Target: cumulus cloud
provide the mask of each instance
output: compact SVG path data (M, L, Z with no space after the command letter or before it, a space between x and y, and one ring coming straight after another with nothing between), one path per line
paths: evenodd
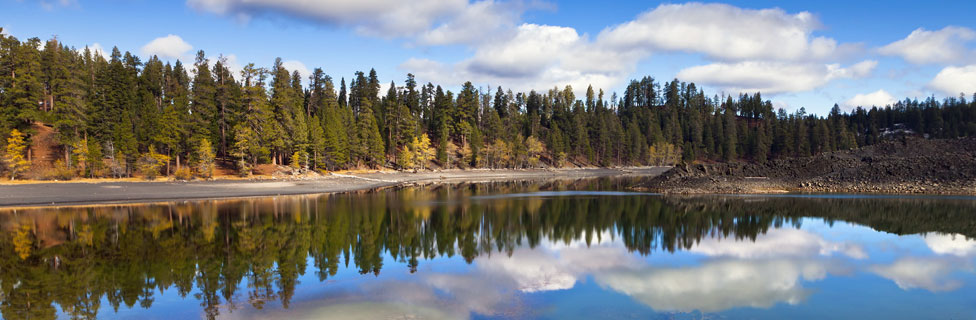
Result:
M904 39L896 41L878 49L881 54L901 57L907 61L916 64L971 62L976 51L968 49L965 44L976 39L976 31L963 27L948 26L940 30L930 31L923 28L916 29Z
M950 96L954 96L962 93L967 94L976 93L976 65L968 65L970 66L956 67L951 66L942 69L928 85L932 89L939 91Z
M250 19L256 16L277 16L296 17L336 26L353 28L361 34L386 38L407 37L410 43L424 45L466 44L473 54L461 60L450 62L411 58L401 64L400 69L413 73L421 80L456 85L468 80L479 85L504 85L516 90L545 89L570 85L578 91L589 85L608 89L620 84L637 69L637 64L655 52L680 52L699 53L718 62L683 70L677 75L682 79L733 89L771 93L795 92L811 90L838 78L856 78L871 71L877 62L869 61L843 68L827 62L858 50L858 44L842 44L831 38L814 35L821 27L819 20L809 12L790 13L780 9L746 9L728 5L695 3L660 5L623 24L607 27L593 39L571 27L518 23L525 10L546 6L537 1L465 0L421 0L417 1L369 0L352 2L336 0L311 1L299 0L187 0L188 5L201 11Z
M962 257L969 257L976 256L976 240L970 239L965 236L957 234L928 234L924 236L926 245L936 254L945 255L952 255Z
M142 47L141 50L144 55L150 56L155 55L161 58L176 59L186 58L185 55L194 47L183 40L180 36L170 34L166 36L154 39Z
M907 290L919 288L934 292L952 291L962 286L962 282L956 279L952 279L948 276L953 272L957 270L956 262L946 259L903 258L890 265L873 266L870 270L880 276L893 281L902 289Z
M796 257L802 257L816 254L827 256L837 253L841 253L849 257L857 259L865 259L867 255L861 246L852 244L838 243L827 241L820 236L807 231L794 229L774 229L752 241L736 241L729 239L710 238L703 240L688 251L711 256L717 256L743 258Z
M825 278L829 270L826 264L809 261L797 261L784 259L772 260L726 260L709 262L699 267L669 268L647 268L640 270L613 271L595 275L596 281L603 286L625 294L658 311L690 312L697 310L703 312L716 312L739 307L768 308L778 303L799 304L811 293L801 285L803 281L813 281Z
M790 14L780 9L767 9L759 10L745 9L723 4L688 3L684 4L665 4L638 16L635 20L605 30L599 34L599 42L612 47L631 50L661 50L703 53L712 58L724 60L818 60L834 56L840 49L847 50L853 49L850 45L840 46L833 39L813 36L812 32L820 27L820 22L809 12Z
M458 83L469 80L478 84L503 84L516 90L544 89L559 86L571 85L577 90L582 89L591 84L599 88L608 88L617 84L633 71L640 56L625 52L613 52L595 45L579 34L574 28L544 25L522 24L516 31L514 36L508 39L478 46L472 57L453 64L447 64L426 59L411 59L401 64L400 68L413 73L421 79L443 83Z
M232 15L246 21L256 16L280 15L311 20L329 25L353 28L361 34L386 38L419 36L422 44L436 44L465 43L492 30L508 26L514 26L524 9L533 5L521 1L501 2L487 0L472 2L468 0L422 0L410 1L388 0L365 0L355 1L333 0L312 1L300 0L188 0L187 4L197 10L225 15Z
M513 291L504 289L489 279L467 274L433 274L406 281L394 280L379 280L359 283L353 290L340 290L328 292L323 296L303 301L295 301L287 308L268 310L264 317L271 319L392 319L399 318L422 319L467 319L474 313L490 316L501 315L519 316L525 312L512 306L520 300ZM227 315L228 319L252 319L252 317L235 312Z
M589 247L583 246L562 246L532 249L524 248L515 250L510 257L506 256L492 257L477 260L477 265L480 270L488 274L497 275L511 280L519 291L530 292L561 290L573 288L578 279L587 273L608 269L622 268L638 262L622 246L597 246Z
M846 67L842 67L838 64L799 63L767 61L750 61L735 63L715 63L687 68L680 71L677 76L680 79L722 88L734 92L759 92L773 94L779 93L808 91L822 86L835 79L854 78L862 78L868 76L876 66L878 62L872 60L868 60Z
M474 44L493 39L509 37L516 28L516 24L525 8L521 2L503 3L490 0L470 3L460 11L455 13L451 18L438 26L424 32L418 36L418 42L425 45L442 45L459 43Z
M578 91L591 84L598 88L610 88L620 84L636 70L637 64L655 52L682 52L699 53L722 62L684 70L678 78L725 87L774 93L804 91L819 87L834 79L860 77L871 72L877 62L867 61L845 68L823 61L842 56L856 49L856 45L842 45L829 38L817 37L812 34L820 25L812 14L805 12L790 14L779 9L757 10L744 9L722 4L689 3L677 5L661 5L629 22L606 28L594 39L569 27L529 24L521 24L504 37L484 39L472 45L474 52L471 57L454 63L446 63L424 59L410 59L399 67L425 80L446 83L457 83L468 80L480 84L503 84L517 90L545 89L570 85Z
M863 94L857 94L853 97L843 102L843 104L846 108L851 109L861 106L864 107L869 107L876 106L881 107L894 104L898 101L889 93L882 89L871 93Z

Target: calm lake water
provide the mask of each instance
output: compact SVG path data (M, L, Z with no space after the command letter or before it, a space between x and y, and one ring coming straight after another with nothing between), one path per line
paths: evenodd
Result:
M41 209L0 210L0 314L5 319L86 318L171 319L202 318L255 319L467 319L502 318L585 319L836 319L841 318L974 319L976 310L976 197L736 196L673 197L627 192L628 180L602 179L570 182L501 183L427 187L345 194Z

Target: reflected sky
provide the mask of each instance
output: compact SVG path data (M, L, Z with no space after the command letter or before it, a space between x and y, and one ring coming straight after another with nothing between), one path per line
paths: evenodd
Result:
M571 183L499 184L426 187L356 194L88 207L6 210L0 213L0 310L4 319L81 317L159 319L163 318L290 319L678 318L780 319L785 318L976 318L976 229L976 205L969 199L688 197L619 193L609 181L579 181ZM613 193L593 192L604 187Z

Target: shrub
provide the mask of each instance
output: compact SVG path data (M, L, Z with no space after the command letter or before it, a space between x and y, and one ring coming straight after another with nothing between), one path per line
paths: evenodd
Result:
M154 147L150 145L148 153L142 155L137 162L138 168L143 174L147 180L154 180L159 174L161 169L168 163L170 158L168 156L157 153Z
M76 176L74 170L68 169L63 160L57 160L52 167L48 167L37 169L31 174L29 178L39 180L62 180L60 181L70 180Z
M52 171L53 178L59 180L70 180L76 177L75 171L69 168L65 164L63 160L57 160Z
M182 167L174 171L174 178L178 180L187 181L191 180L193 177L192 173L189 167Z

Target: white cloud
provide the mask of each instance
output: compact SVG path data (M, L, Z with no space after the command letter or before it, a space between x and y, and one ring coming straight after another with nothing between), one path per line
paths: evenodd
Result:
M965 236L957 234L928 234L924 236L926 245L935 253L943 255L952 255L962 257L969 257L976 256L976 240L970 239Z
M928 85L932 89L937 90L949 96L954 96L962 93L967 94L976 93L976 64L962 67L947 67L941 70Z
M839 46L834 39L812 36L812 32L820 27L818 19L808 12L790 14L780 9L766 9L760 10L744 9L724 4L685 3L660 5L656 9L641 14L635 20L607 29L600 33L598 42L612 47L627 50L660 50L702 53L710 57L723 60L818 60L834 56L840 51L848 51L853 49L851 45Z
M142 53L147 56L157 55L161 58L176 59L186 59L186 53L193 49L193 46L183 40L180 36L169 34L169 35L152 40L141 48Z
M796 257L812 256L816 254L828 256L836 252L842 253L852 258L861 259L868 257L863 249L857 245L831 242L827 241L820 236L807 231L794 229L774 229L762 235L753 241L739 241L728 239L709 238L701 241L688 251L711 256L717 256L743 258Z
M520 3L503 3L489 0L472 3L456 14L449 20L435 28L426 31L419 35L418 39L419 43L427 45L439 45L460 43L471 44L483 42L487 40L508 37L516 28L516 24L524 9Z
M525 24L519 26L514 36L508 39L490 42L477 47L473 56L457 63L446 64L426 59L409 59L399 67L413 73L420 79L441 83L456 84L469 80L479 85L493 85L502 84L515 90L545 89L570 85L578 91L591 84L598 88L609 88L617 84L633 71L640 56L631 53L607 51L591 43L573 28L543 25Z
M311 72L309 68L303 63L299 61L295 60L290 60L288 61L283 61L282 64L283 67L291 72L298 71L302 78L302 83L307 84L307 80Z
M522 24L510 32L500 32L501 36L471 42L474 52L471 57L452 64L424 59L410 59L399 66L426 81L454 84L469 80L479 85L503 84L516 90L542 90L569 85L578 91L591 84L595 87L609 89L620 84L635 71L638 63L657 51L673 51L699 53L722 62L683 70L678 78L731 88L774 93L806 91L819 87L834 79L863 77L876 67L876 61L867 61L845 68L823 61L842 56L856 49L856 45L838 45L835 40L811 35L819 26L817 19L808 12L789 14L779 9L757 10L744 9L722 4L689 3L678 5L663 5L639 15L635 20L604 29L594 40L570 27L529 24ZM497 25L490 18L488 26Z
M905 38L894 42L878 49L879 54L899 56L908 61L915 64L971 62L976 51L966 48L965 43L976 40L976 31L970 28L949 26L940 30L930 31L920 28L915 30Z
M420 36L420 42L426 44L439 44L462 43L474 41L473 37L489 34L491 30L514 26L522 12L527 6L518 1L502 2L487 0L472 2L468 0L419 0L411 1L389 0L361 0L357 1L331 0L310 1L304 0L187 0L188 5L198 10L220 14L233 15L243 20L248 20L256 16L281 15L306 19L330 25L354 28L359 34L388 38Z
M892 280L901 288L905 290L920 288L933 292L951 291L957 289L962 286L961 282L955 279L950 279L949 275L957 269L955 262L950 260L944 259L903 258L890 265L872 267L871 270L882 277Z
M866 94L857 94L853 97L843 102L844 106L849 109L853 109L859 106L869 108L875 106L881 107L891 105L897 102L897 101L891 94L881 88L880 90Z
M533 249L521 248L514 251L511 256L497 256L477 260L477 266L481 271L511 279L516 285L517 289L523 292L533 292L569 289L575 286L578 279L587 273L614 268L621 268L638 263L623 247L616 245L594 245L589 247L572 245L570 246L553 246Z
M797 63L761 61L750 61L735 63L715 63L687 68L680 71L677 76L680 79L722 88L734 92L760 92L770 94L807 91L820 87L835 79L852 78L862 78L868 76L878 63L872 60L867 60L845 68L837 64Z
M698 267L668 268L649 268L633 271L613 271L595 275L596 281L602 285L627 295L657 311L690 312L696 310L703 312L715 312L740 307L768 308L778 303L799 304L811 293L801 286L802 281L813 281L825 278L828 272L828 266L818 262L777 259L775 260L727 260L710 262Z

